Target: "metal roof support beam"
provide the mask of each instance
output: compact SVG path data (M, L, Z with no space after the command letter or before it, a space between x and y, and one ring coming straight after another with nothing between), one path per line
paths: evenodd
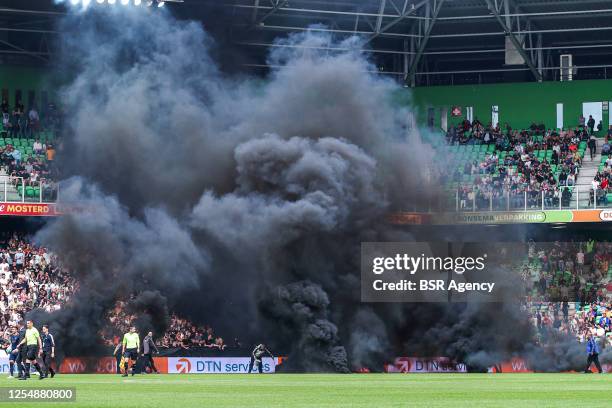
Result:
M278 10L288 13L294 13L305 14L303 13L338 15L352 16L359 15L363 17L370 17L375 18L379 16L379 13L371 13L355 11L344 11L325 9L299 8L280 6ZM271 10L275 8L274 6L263 6L259 5L258 7L248 4L234 4L226 6L235 8L250 9L257 8L261 10ZM400 16L397 14L383 14L383 18L395 18ZM417 16L409 16L405 18L416 19L426 19L425 17Z
M376 34L372 31L348 29L342 30L335 30L322 27L302 27L290 26L264 25L256 28L263 30L282 31L306 31L325 32L342 33L350 35L358 34L363 35L369 35ZM538 34L578 32L608 31L612 30L612 26L601 27L566 28L546 29L539 29L523 30L520 32L513 31L514 34ZM442 34L431 35L430 38L445 38L476 37L501 36L507 34L503 31L497 32L478 32L464 33ZM407 38L415 36L410 34L391 32L382 32L378 35L393 38ZM359 18L373 28L373 24L363 15ZM239 23L234 26L241 26ZM416 36L421 38L421 35Z
M254 8L252 12L251 21L254 26L256 24L259 7L259 0L254 0Z
M512 20L512 15L510 15L510 7L512 6L514 9L514 13L516 24L516 29L520 36L521 30L521 23L520 18L521 14L524 18L524 21L526 21L526 30L523 30L528 37L529 45L531 60L536 61L537 56L535 51L533 51L534 45L533 35L532 30L538 27L536 27L531 18L527 17L523 14L521 9L514 0L504 0L505 13L509 16L506 17L507 26L511 28L513 27L511 22ZM542 74L541 70L539 74Z
M4 27L0 27L0 31L7 32L24 32L28 33L49 34L59 34L59 31L51 30L47 30L20 28Z
M382 28L378 26L376 32L369 37L365 40L364 44L366 44L387 31L391 28L405 19L411 16L417 12L422 6L430 3L430 0L423 0L416 4L412 4L412 7L407 11L408 0L404 0L404 4L402 12L400 15L391 21ZM425 20L426 22L429 20Z
M67 13L53 11L31 10L20 9L6 8L0 8L0 14L6 13L27 14L43 15L52 16L62 17L68 14Z
M273 5L271 9L261 17L257 20L256 20L254 25L257 26L265 22L265 20L280 9L284 7L288 2L288 0L271 0ZM256 5L254 10L258 10L258 6Z
M389 1L391 5L397 13L399 15L403 14L404 11L400 10L393 0L389 0ZM405 11L405 7L404 5L404 9Z
M48 59L42 56L41 53L36 52L32 52L18 46L6 41L0 39L0 43L5 45L18 51L24 54L29 55L35 58L37 58L45 62L48 62Z
M504 17L506 22L506 26L512 28L512 20L510 14L510 9L509 0L503 0L504 13ZM497 6L496 9L498 13L500 10Z
M604 9L597 9L562 11L524 12L520 12L510 13L510 17L552 17L591 14L599 15L607 13L612 13L612 8L606 8ZM279 10L286 12L301 13L342 15L353 16L357 15L373 17L378 17L379 13L370 13L354 11L344 11L325 9L320 9L283 7ZM439 21L445 21L479 19L490 19L496 17L488 13L487 15L446 16L438 18ZM225 7L248 9L271 10L275 6L268 6L245 4L226 4ZM4 9L0 9L0 11L45 14L55 14L62 15L66 13L48 12L36 12L24 10ZM394 18L399 17L401 13L396 14L384 14L383 18ZM418 20L427 18L420 16L410 16L406 18ZM552 3L546 3L549 7ZM529 6L535 6L535 4L529 4ZM505 17L506 13L502 15Z
M427 45L431 32L435 24L436 20L441 8L444 3L444 0L438 0L437 3L434 0L434 9L430 19L425 21L429 22L428 23L422 38L421 37L419 47L413 59L409 70L408 75L404 80L406 81L410 80L410 86L413 87L415 86L415 81L416 77L415 75L417 68L419 62ZM429 5L429 2L425 3Z
M489 8L494 14L500 25L515 47L528 66L531 71L538 82L542 82L542 76L535 66L526 52L522 45L517 38L513 33L510 27L507 26L504 20L499 13L493 4L492 0L485 0Z
M261 42L235 42L240 45L259 47L270 47L319 49L340 52L346 52L354 50L348 47L315 47L296 45ZM423 52L423 55L447 55L478 54L504 53L506 48L484 49L476 48L473 49L437 50L432 50L427 52ZM555 50L578 49L589 49L612 48L612 43L608 44L582 45L572 43L568 43L560 46L538 46L531 48L526 48L526 51L546 51ZM403 42L412 45L408 52L406 47L403 51L388 49L361 49L360 51L366 53L375 53L397 55L415 55L414 47L415 37L405 38ZM406 64L409 68L410 63Z
M379 14L377 18L375 32L380 32L381 27L384 16L384 13L386 5L386 0L381 0L380 3L379 10Z
M544 76L543 74L544 62L542 44L542 34L538 34L537 37L537 47L536 52L537 60L536 58L538 69L543 78Z

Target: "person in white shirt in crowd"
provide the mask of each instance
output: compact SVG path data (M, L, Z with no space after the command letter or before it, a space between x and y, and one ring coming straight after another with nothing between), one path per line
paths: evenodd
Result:
M37 138L33 144L33 145L32 149L35 154L44 154L46 150L46 148L45 144L41 143Z
M22 248L20 246L15 254L15 260L16 268L19 270L23 269L25 257L25 255Z
M576 256L576 265L577 271L580 275L581 274L583 273L584 267L585 255L581 248L577 253Z
M34 106L32 106L28 114L28 124L27 126L28 132L31 136L32 135L39 130L40 118L38 113Z

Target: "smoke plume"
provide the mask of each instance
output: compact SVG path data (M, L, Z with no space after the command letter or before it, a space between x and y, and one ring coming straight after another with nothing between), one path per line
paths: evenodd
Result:
M82 209L52 221L36 237L63 257L62 262L81 284L76 294L59 312L37 318L50 322L67 354L95 354L107 313L120 300L130 299L127 309L138 314L138 328L162 334L168 324L168 310L213 327L218 335L240 339L243 344L266 343L273 352L289 355L285 370L346 372L363 366L379 370L397 351L462 358L479 368L522 350L530 332L515 309L464 305L359 304L359 246L362 241L411 240L411 235L387 227L383 219L390 210L428 201L438 194L433 177L433 150L421 141L408 110L393 102L399 87L388 79L366 73L375 69L360 52L329 54L308 48L279 48L268 56L271 65L278 66L264 81L222 74L208 53L213 41L198 23L175 20L167 11L136 8L92 8L86 12L67 15L61 25L59 68L70 80L61 92L67 127L58 159L65 174L61 197ZM299 45L328 44L332 39L322 34L303 33L278 40Z

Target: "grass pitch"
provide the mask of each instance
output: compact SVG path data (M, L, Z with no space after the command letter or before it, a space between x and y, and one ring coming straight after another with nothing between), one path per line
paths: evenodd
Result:
M250 407L306 407L310 408L329 407L495 407L561 407L584 406L591 407L612 407L612 375L554 374L355 374L348 375L318 374L226 375L176 375L141 375L125 378L113 375L59 375L52 379L39 380L35 376L29 381L0 378L0 387L76 387L77 398L75 402L0 403L0 407L89 407L102 408L147 407L174 408L197 407Z

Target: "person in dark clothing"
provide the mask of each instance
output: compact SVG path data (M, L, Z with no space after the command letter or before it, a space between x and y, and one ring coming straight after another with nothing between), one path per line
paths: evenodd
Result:
M50 373L51 378L55 377L55 372L51 366L52 362L55 357L55 343L53 335L49 331L48 325L43 325L42 329L43 333L41 337L42 343L42 358L44 365L44 376L48 377Z
M21 343L25 336L25 327L21 327L18 333L18 341L16 345L12 350L12 352L15 356L15 364L17 365L18 373L18 378L29 377L30 374L25 372L25 368L24 364L25 358L25 353L26 349L25 345Z
M114 357L115 355L116 361L116 372L117 374L121 374L121 365L122 355L121 350L122 346L121 342L118 342L113 352Z
M143 361L142 372L146 372L147 367L151 368L151 372L159 373L156 367L152 356L153 352L160 353L156 346L153 339L153 335L150 330L143 340Z
M249 370L248 373L250 374L252 371L254 363L256 363L258 367L259 373L263 373L263 367L262 360L263 356L267 353L270 357L274 358L270 351L266 347L264 344L260 344L256 346L252 352L251 359L249 366Z
M8 340L10 347L11 351L9 355L9 367L10 373L9 378L14 378L14 372L17 356L17 354L11 352L18 347L18 345L21 340L19 334L17 327L12 327ZM18 371L21 375L22 370L21 369L20 364L18 364Z
M602 368L599 361L598 356L600 351L599 346L595 338L592 333L590 333L587 341L587 345L586 349L588 357L587 361L587 365L584 372L586 373L590 373L590 367L593 362L601 375L602 372Z
M587 144L589 148L590 156L590 157L592 161L595 154L596 154L596 150L597 144L596 137L593 135L591 135L589 139Z
M587 126L589 129L589 133L592 134L595 126L595 119L591 116L593 115L589 115L589 119L587 122Z

